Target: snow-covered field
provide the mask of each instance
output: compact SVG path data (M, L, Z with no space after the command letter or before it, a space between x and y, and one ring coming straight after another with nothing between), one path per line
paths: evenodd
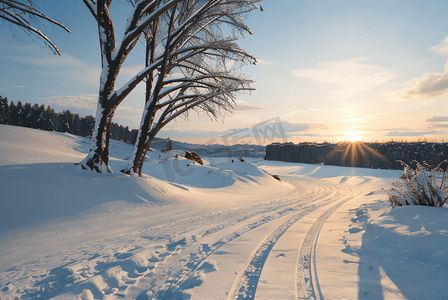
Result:
M294 299L448 299L448 208L413 207L390 208L385 191L401 172L299 164L267 161L243 162L226 158L214 159L202 166L174 155L183 151L168 153L150 152L141 178L120 173L132 149L130 145L111 141L111 163L114 174L99 174L83 170L74 164L84 158L89 147L89 140L70 135L4 125L0 125L0 299ZM275 180L269 174L279 175L282 181Z

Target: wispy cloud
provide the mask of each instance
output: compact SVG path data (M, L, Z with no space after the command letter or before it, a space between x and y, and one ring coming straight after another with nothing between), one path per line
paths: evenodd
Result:
M390 132L386 134L386 136L397 137L402 137L400 136L407 137L416 137L428 135L436 135L445 134L445 132L433 131L393 131L395 132Z
M223 137L228 139L249 138L253 138L268 139L273 137L280 138L286 138L302 136L317 136L316 131L329 128L325 125L316 123L291 123L283 121L281 122L271 121L273 122L263 122L252 127L228 129L223 131L215 131L197 130L193 131L167 130L162 130L161 132L164 137L181 138L189 137L192 138L214 138Z
M317 130L328 129L327 125L318 123L291 123L283 121L281 124L285 133L289 134L289 133L293 134L297 134L298 132L309 131L313 131Z
M127 77L127 79L129 79L137 74L144 69L145 66L142 64L136 64L134 65L123 67L120 69L120 75L123 75Z
M350 111L350 109L348 108L332 108L324 109L313 108L309 109L309 111L314 112L343 112Z
M257 59L257 63L256 64L260 66L274 66L275 64L273 62L262 59Z
M296 135L292 135L291 138L304 137L318 137L321 135L319 134L294 134Z
M51 56L36 58L27 58L15 56L5 56L5 59L24 62L42 68L39 72L43 72L51 74L54 76L61 76L68 77L72 80L92 84L98 86L101 69L85 62L81 59L75 57L69 54L64 53L60 56Z
M57 95L46 97L42 97L38 98L38 99L64 107L72 109L87 109L95 113L97 107L98 95L96 94L84 94L82 93L77 96L61 95ZM131 126L137 127L139 123L141 118L142 112L142 108L139 108L130 106L126 106L122 104L118 108L114 116L114 122L121 120L131 121Z
M329 94L329 98L339 98L354 97L375 87L391 81L395 79L397 75L395 75L383 67L370 65L364 62L369 58L354 58L356 59L319 63L317 68L301 69L292 71L293 75L300 77L311 79L315 81L334 85L338 88Z
M24 86L14 86L14 88L27 88Z
M428 117L427 122L448 122L448 116L435 116L431 118L429 118Z
M429 128L430 128L438 130L448 128L448 116L435 116L431 118L426 119L428 120L426 121L430 124Z
M395 110L393 111L387 111L385 112L368 115L365 116L364 119L366 122L367 123L373 123L384 122L384 117L388 115L387 119L390 119L390 115L398 115L403 112L400 110Z
M337 122L350 123L358 123L356 124L363 123L370 123L370 122L364 119L360 118L347 118L343 119L338 119L334 120Z
M433 125L432 128L448 128L448 124L444 123L446 124L444 124L437 123ZM443 133L446 135L446 132Z
M436 53L436 54L444 56L444 55L448 55L448 36L444 38L438 45L430 47L430 50Z
M440 96L444 94L448 91L448 61L444 66L445 70L441 73L427 73L421 78L412 80L415 82L411 88L397 91L389 95L391 99L404 99L423 98L436 97Z
M236 100L235 103L236 103L235 110L236 111L250 111L259 110L263 109L263 108L249 104L245 102L240 100Z
M117 118L132 121L137 124L139 124L143 110L144 109L140 108L129 106L120 105L117 110L115 116Z
M393 114L398 114L404 111L400 110L396 110L394 111L388 111L380 113L374 114L376 115L368 116L370 117L381 116Z
M98 96L97 94L84 94L82 93L77 96L62 95L58 95L47 97L41 97L37 99L42 100L62 106L66 107L81 108L89 109L93 110L96 109Z

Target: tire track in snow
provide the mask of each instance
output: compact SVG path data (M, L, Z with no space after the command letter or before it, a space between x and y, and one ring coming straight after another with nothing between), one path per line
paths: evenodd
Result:
M110 279L109 275L119 267L130 272L129 282L124 283L121 289L134 286L142 279L160 267L163 275L154 285L163 286L165 282L170 282L168 293L165 286L165 290L155 289L156 295L161 292L168 297L157 297L163 299L169 299L169 295L177 296L183 289L187 289L190 282L195 283L195 277L209 256L213 254L226 244L259 227L277 219L302 210L314 210L318 206L323 205L332 200L335 194L335 189L316 184L309 188L305 185L299 191L289 196L260 203L212 212L184 219L121 235L108 240L98 241L99 245L107 244L106 251L113 250L117 255L112 258L102 258L102 245L97 253L91 253L92 263L83 256L63 266L59 266L53 270L63 270L66 274L50 270L53 274L45 274L43 279L48 280L50 284L61 283L61 289L68 288L66 279L72 276L80 276L78 281L71 288L82 287L91 290L96 296L104 292L109 296L115 295L114 288L117 288ZM176 236L198 232L204 218L209 218L217 223L221 218L229 220L199 233L198 238L211 235L217 234L217 241L210 245L194 243L176 248L176 242L170 242L166 248L151 268L134 266L133 258L135 253L134 249L114 249L118 239L122 243L137 246L142 250L154 243L158 244L164 240L171 240ZM185 261L180 262L173 268L164 269L167 259L179 260L181 251L187 252L192 255ZM34 298L43 293L43 281L34 280L36 291L26 291L26 295ZM84 271L73 265L92 266L88 277L81 276ZM90 277L94 277L101 282L105 285L100 289L93 286L90 281ZM296 199L304 193L305 200ZM56 290L52 292L49 290L44 293L57 294ZM229 215L235 216L232 220ZM228 235L229 229L233 231ZM33 267L29 266L25 271ZM149 299L142 296L141 299ZM225 233L220 231L226 229ZM124 293L120 291L116 293Z
M318 204L309 206L294 217L288 220L276 228L262 243L254 252L254 253L248 260L242 270L237 274L241 274L236 279L227 297L228 300L239 299L254 299L260 276L266 260L275 244L286 231L293 225L307 215L315 210L327 205L329 201L334 201L334 196L326 201Z
M312 211L305 210L300 212L298 216L290 219L281 225L265 239L259 248L255 252L255 253L246 263L243 272L239 272L240 276L236 279L232 288L227 297L228 300L249 298L250 299L254 298L260 275L266 260L273 247L280 237L294 224Z
M163 224L144 230L140 230L110 239L103 240L98 242L99 244L112 245L116 244L117 238L121 240L120 244L134 244L141 248L149 247L152 243L159 244L164 240L172 240L175 236L163 234L169 227L171 232L176 232L176 236L188 233L196 230L202 225L201 221L205 218L218 219L221 217L228 219L230 215L242 216L235 222L237 224L243 221L253 219L271 213L275 213L280 210L287 211L286 207L298 204L294 194L285 197L260 203L232 208L183 219L178 221ZM98 252L89 254L96 262L94 267L88 277L80 276L81 280L74 285L79 286L83 286L86 284L80 281L86 281L91 277L96 276L106 283L108 282L108 270L124 264L128 265L134 263L130 259L134 254L134 249L123 252L123 249L112 249L118 256L110 263L105 263L101 258L104 254L102 250L98 249ZM55 276L52 274L40 274L52 284L61 282L60 287L61 291L65 286L66 278L73 275L78 276L81 271L76 270L73 272L69 269L76 265L90 265L85 257L81 256L76 259L63 266L56 267L55 270L62 270L68 274ZM178 255L180 250L172 245L177 243L172 241L167 243L167 250L153 268L157 268L158 264L162 269L166 259ZM29 278L30 285L35 286L36 290L28 291L25 293L32 298L40 297L43 292L41 288L45 281ZM139 280L153 270L145 268L145 272L136 272L131 269L131 273L135 275L135 280ZM166 275L186 273L181 270L178 273L177 270L165 270ZM223 229L234 224L224 224L219 228L215 228L214 232L218 232ZM57 293L58 291L53 289L44 291L48 295ZM3 273L0 276L0 283L3 281L7 282L12 281L5 278ZM37 261L30 264L23 272L27 274L27 269L32 268L32 264L40 264ZM101 290L94 288L89 288L96 294L101 294ZM17 272L9 275L22 278ZM140 236L140 242L134 243L138 239L135 235ZM106 288L108 296L111 289ZM183 277L182 281L188 280L188 278ZM110 247L108 245L105 249L109 251ZM154 233L148 236L149 231ZM199 253L204 252L199 249Z
M181 296L182 288L189 279L198 274L196 274L208 257L213 254L225 245L262 225L266 224L279 218L291 214L300 212L300 215L293 218L281 225L280 226L279 232L283 232L275 239L277 240L281 235L285 231L302 217L321 207L327 205L330 201L334 201L335 194L335 189L330 189L330 191L324 186L327 195L322 199L309 205L305 205L301 202L291 205L291 204L280 207L280 210L273 212L269 215L262 216L259 220L237 229L231 233L223 237L211 245L201 245L198 253L194 253L195 258L192 259L185 263L185 267L178 269L174 272L170 272L167 276L171 278L171 283L169 287L163 290L154 291L154 297L162 299L177 299ZM209 235L208 231L204 231L204 236ZM219 231L223 229L220 225ZM178 281L174 279L178 277Z
M297 198L293 198L284 202L280 205L272 206L266 208L266 209L254 212L250 211L250 214L241 217L235 220L228 221L214 226L200 233L202 237L208 236L224 229L230 226L234 226L245 221L267 213L272 213L280 210L289 206L299 206L303 203L308 203L310 199L303 200L297 200ZM322 185L323 186L318 186L319 190L317 192L321 198L324 197L324 198L333 196L334 190ZM273 200L268 204L278 204L280 200ZM295 197L305 198L296 192L296 193ZM310 193L317 193L314 191ZM296 204L300 201L299 205ZM320 190L324 189L324 191ZM265 203L262 204L265 205Z
M239 217L230 221L215 225L210 228L199 233L198 239L217 233L227 228L241 226L230 233L220 238L212 244L191 244L176 250L174 254L177 255L184 251L184 259L180 259L176 266L172 265L169 269L162 271L164 275L159 274L158 281L163 284L152 287L151 294L153 299L180 299L184 297L184 292L196 286L200 286L205 278L201 278L200 271L207 262L208 258L229 243L241 237L255 229L279 218L292 214L300 214L291 219L280 226L274 235L277 235L271 245L264 250L265 258L261 260L264 261L275 243L282 234L284 232L302 217L330 203L344 198L340 193L347 194L340 187L312 182L312 189L309 189L303 199L299 200L297 198L292 201L287 197L266 202L262 205L269 203L269 207L272 203L272 211L264 207L260 217L260 213L251 211L248 207L240 207L219 212L220 213L234 213L238 212ZM259 219L248 224L251 219ZM252 208L259 208L255 205L251 205ZM186 232L191 232L191 228L185 231ZM297 193L295 197L300 197Z
M240 272L227 296L227 300L242 299L254 299L261 273L267 258L275 244L280 238L289 228L314 210L324 206L329 202L325 202L311 210L302 210L299 214L280 225L270 234L254 252L254 253L248 260L243 268ZM340 196L339 199L332 198L333 201L341 201L324 212L313 224L306 236L302 245L299 257L302 257L304 261L310 260L304 253L311 252L303 245L315 246L315 243L318 232L330 215L343 204L352 199L353 197L348 198L344 196ZM305 276L302 276L301 280L309 282L307 281ZM310 298L297 298L300 299L315 299L312 297ZM304 265L303 261L299 261ZM296 296L298 293L296 290Z
M314 299L318 300L323 299L318 281L315 257L318 236L322 227L331 214L344 204L356 196L352 196L340 201L321 214L321 216L316 220L308 231L304 239L300 248L300 252L298 256L296 272L296 297L298 300L307 299Z

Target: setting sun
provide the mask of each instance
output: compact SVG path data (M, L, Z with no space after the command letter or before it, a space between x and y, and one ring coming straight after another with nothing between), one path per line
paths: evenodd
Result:
M348 132L348 133L346 137L347 140L351 142L355 142L359 140L359 133L356 131L352 131Z

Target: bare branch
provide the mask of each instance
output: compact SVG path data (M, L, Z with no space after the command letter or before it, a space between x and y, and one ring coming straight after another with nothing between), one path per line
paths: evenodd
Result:
M0 17L8 22L17 26L21 29L26 33L32 33L43 39L45 44L55 53L61 55L59 50L51 40L38 29L32 26L30 22L24 17L36 17L45 20L62 28L67 32L71 32L70 30L60 23L47 16L43 13L29 1L30 4L25 4L18 1L10 0L0 0L0 4L2 7L0 10Z
M0 3L8 5L11 8L30 15L41 18L62 28L66 31L70 33L72 32L62 24L49 17L44 14L38 9L29 5L24 4L17 1L9 0L0 0Z
M88 8L91 13L96 20L98 21L97 11L97 7L93 0L83 0L83 1Z

